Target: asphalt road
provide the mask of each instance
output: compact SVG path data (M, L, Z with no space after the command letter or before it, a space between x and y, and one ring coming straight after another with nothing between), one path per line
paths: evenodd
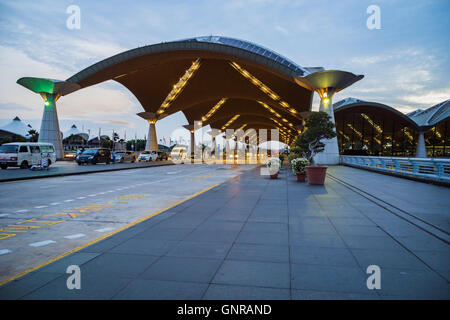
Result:
M82 173L89 173L101 171L107 171L132 168L143 168L163 165L174 164L170 161L163 161L143 162L129 163L131 162L123 163L108 164L101 163L94 165L79 165L74 161L58 161L50 166L49 170L35 170L23 169L16 167L10 167L5 170L0 170L0 182L14 180L38 178L48 176L53 176L72 175Z
M243 171L255 166L200 165L184 165L166 166L97 173L64 177L59 177L0 183L0 283L24 271L39 265L60 255L141 219L199 193L238 175Z

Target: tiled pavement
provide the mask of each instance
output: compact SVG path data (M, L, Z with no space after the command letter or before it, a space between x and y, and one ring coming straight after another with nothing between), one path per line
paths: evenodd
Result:
M297 182L291 172L284 169L277 180L271 180L254 170L150 219L0 287L0 299L417 299L450 299L450 250L448 245L416 228L329 178L324 186L313 186ZM73 263L81 267L81 290L67 290L65 269ZM366 285L366 267L373 264L381 267L381 290L369 290ZM335 167L332 174L358 174L358 169ZM390 183L391 177L370 173L374 183ZM414 186L416 192L427 192L428 185ZM420 182L407 181L413 185Z

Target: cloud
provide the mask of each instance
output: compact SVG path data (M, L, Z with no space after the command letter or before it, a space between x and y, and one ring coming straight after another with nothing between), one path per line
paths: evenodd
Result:
M285 35L288 35L289 33L286 29L279 25L277 25L275 26L275 30L276 30Z
M448 99L450 99L450 88L445 88L447 89L429 91L423 94L407 95L401 96L401 99L414 104L423 105L434 105L444 101Z
M384 103L394 107L403 112L408 112L420 108L424 109L449 98L448 87L448 83L442 81L440 73L446 61L441 60L430 54L428 50L417 47L406 47L404 48L394 48L378 55L355 56L350 58L348 62L344 63L344 67L358 71L358 73L364 74L365 78L350 88L345 90L345 95L353 96L364 100L373 101Z
M0 79L0 104L5 105L22 106L21 112L22 116L29 118L39 118L42 114L42 100L40 96L15 83L20 77L31 76L47 78L64 79L70 76L70 72L42 62L33 59L18 49L5 46L0 46L0 73L2 76ZM136 107L136 103L130 93L122 88L119 84L105 83L83 89L63 97L58 102L58 112L61 119L68 118L79 119L98 118L103 120L108 117L132 112ZM4 113L2 111L2 116L10 118L17 112L18 108L13 108L9 111Z
M128 126L132 126L132 123L125 121L117 120L113 120L111 121L99 121L100 123L115 124Z

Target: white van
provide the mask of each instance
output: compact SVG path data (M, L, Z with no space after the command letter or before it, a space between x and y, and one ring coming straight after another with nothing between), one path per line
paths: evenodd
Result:
M56 162L56 155L55 150L53 144L49 143L33 142L14 142L12 143L6 143L0 146L0 165L1 169L5 169L8 167L12 167L29 168L33 165L39 165L41 162L41 153L48 154L49 165Z

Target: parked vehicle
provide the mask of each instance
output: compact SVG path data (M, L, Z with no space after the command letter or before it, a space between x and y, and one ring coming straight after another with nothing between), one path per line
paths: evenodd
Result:
M7 167L11 167L30 168L31 166L40 164L41 160L41 153L48 154L48 163L49 167L51 164L56 162L56 155L53 144L49 143L35 142L14 142L10 143L6 143L0 146L0 165L1 169L7 169Z
M169 155L168 154L167 152L163 151L158 151L157 154L157 160L168 160Z
M141 152L138 158L138 161L156 161L158 156L156 151L144 151L142 152Z
M79 165L83 164L84 163L88 164L88 163L92 164L103 163L109 164L111 161L111 153L109 149L103 148L95 148L91 149L87 149L77 156L76 160Z
M116 162L124 163L125 162L130 162L134 163L136 160L135 154L134 153L130 151L125 151L127 152L116 152Z

